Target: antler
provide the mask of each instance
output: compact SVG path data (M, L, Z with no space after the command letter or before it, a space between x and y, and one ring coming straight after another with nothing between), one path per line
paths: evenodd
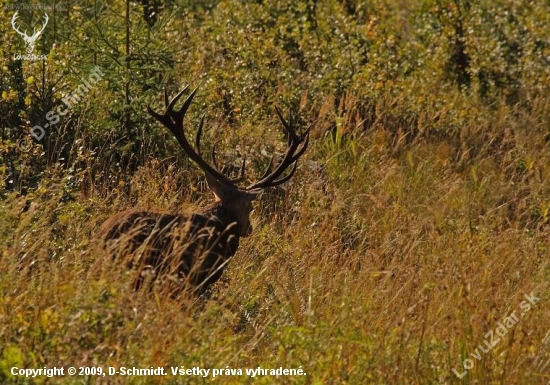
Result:
M33 40L42 33L47 25L49 18L47 14L45 14L45 20L41 29L37 31L35 30L33 35L29 37L26 33L26 31L22 32L16 27L15 22L17 20L18 16L18 11L16 11L13 16L11 22L11 24L14 30L19 34L25 38L25 41L32 40Z
M273 158L271 160L266 170L259 180L246 188L247 191L260 190L279 185L289 180L294 174L297 168L297 161L303 154L307 148L309 143L309 132L311 124L302 135L297 135L294 124L292 113L289 113L289 117L288 121L285 120L279 108L275 107L276 112L283 125L288 136L288 147L281 161L271 173ZM280 177L291 165L292 169L286 176Z
M200 168L223 184L251 193L256 194L267 188L279 185L289 180L294 174L297 168L297 162L307 148L309 141L309 126L302 135L298 135L295 130L293 116L289 113L289 121L285 120L279 108L275 107L276 112L283 125L288 137L288 147L280 163L272 172L273 157L266 170L258 181L245 188L239 188L234 184L243 179L245 168L246 157L240 169L239 177L231 180L220 171L215 156L215 146L213 147L211 155L215 168L211 166L203 159L200 149L200 140L202 133L205 115L200 120L195 140L195 151L186 138L184 132L184 117L198 89L192 91L178 111L173 108L190 86L186 86L183 90L178 93L173 99L169 101L167 91L164 92L165 111L161 114L153 111L149 104L147 108L149 113L172 132L183 149L188 155ZM291 170L286 176L280 177L291 166Z
M47 24L48 24L49 18L47 14L45 14L45 19L44 23L42 27L39 31L35 31L35 34L34 32L33 37L36 37L40 35L44 30Z
M211 175L220 182L229 186L237 187L233 184L243 178L244 172L245 160L241 167L240 176L236 179L230 179L216 169L211 166L205 161L201 155L200 146L200 140L202 133L205 115L201 118L196 136L195 142L196 152L185 137L183 119L198 89L197 87L187 98L178 112L173 108L177 102L187 90L190 86L186 86L183 90L178 93L171 101L169 101L167 91L164 92L165 110L162 115L152 110L150 106L147 107L149 113L171 131L180 145L190 158L204 171ZM215 149L212 150L212 159L217 168L217 163L215 157Z
M13 16L11 22L11 24L13 28L16 32L22 36L27 37L29 36L26 34L26 30L25 32L18 31L20 30L16 27L15 22L18 17L18 11L16 11Z

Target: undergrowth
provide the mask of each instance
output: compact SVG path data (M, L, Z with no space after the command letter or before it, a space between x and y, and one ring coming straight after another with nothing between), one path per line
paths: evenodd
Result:
M483 6L464 1L376 2L328 1L244 2L233 1L179 2L180 8L163 7L156 23L143 18L142 8L132 5L136 49L144 49L140 64L132 67L113 59L124 50L122 28L98 37L92 25L125 25L122 1L108 10L96 9L95 19L78 8L66 24L87 20L74 34L93 40L69 40L51 51L40 82L53 88L57 74L69 90L80 81L60 72L62 58L85 63L93 56L105 73L104 86L27 152L21 152L16 143L44 115L39 102L48 97L55 106L61 95L38 93L28 75L39 70L38 64L3 60L1 113L3 122L0 205L0 383L102 383L105 379L92 376L25 379L11 375L11 368L74 367L106 367L302 368L306 376L217 376L220 383L360 384L365 383L547 383L549 374L549 286L550 176L548 65L548 5L543 2L494 2ZM167 85L171 93L182 84L202 85L188 116L188 129L193 135L200 115L207 110L206 148L217 142L226 162L248 155L248 179L253 180L267 164L270 154L280 152L282 136L271 105L297 112L299 126L312 125L312 142L291 182L258 198L252 217L255 232L244 240L224 275L205 298L169 298L157 292L132 291L132 273L102 253L93 234L109 216L131 207L160 212L190 212L211 201L201 172L187 160L172 138L145 115L146 103L156 104L162 87L160 73L173 75ZM109 377L112 383L211 383L211 378L169 375L164 377ZM2 53L17 39L4 21ZM165 43L171 39L188 48L182 50ZM143 32L147 21L155 27L147 34ZM509 314L517 314L518 322L510 323Z

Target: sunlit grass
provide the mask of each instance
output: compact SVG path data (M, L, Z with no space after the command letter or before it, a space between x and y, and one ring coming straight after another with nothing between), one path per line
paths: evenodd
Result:
M255 219L256 232L244 241L222 280L214 288L209 300L169 299L157 293L132 292L132 274L99 252L91 236L103 219L129 204L123 199L106 200L74 194L68 201L63 178L53 179L49 189L39 190L28 208L16 196L3 202L2 211L2 258L0 262L0 333L3 343L0 365L4 381L12 381L10 367L75 366L176 366L212 368L302 367L308 376L285 378L286 383L356 383L459 382L451 368L462 374L464 361L505 316L518 309L525 294L533 293L541 299L506 335L467 372L465 379L482 382L535 383L542 381L547 353L544 347L549 320L545 302L548 298L548 224L543 207L548 204L548 171L548 154L528 147L521 148L524 158L534 159L525 169L515 170L517 146L500 155L509 163L492 162L492 156L473 158L465 169L458 169L445 144L417 140L395 154L391 145L383 141L384 131L373 130L358 137L327 138L316 141L283 200ZM172 197L180 195L182 208L190 207L189 194L178 192L178 183L159 184L156 169L145 167L136 174L138 205L155 210L173 210L178 206ZM538 132L517 132L517 143L539 141ZM321 172L308 171L307 161L320 162ZM238 383L245 377L223 377L221 382ZM210 380L178 377L178 381L194 383ZM272 383L272 377L258 377L254 382ZM147 379L133 378L130 382L145 383ZM534 205L539 208L539 218L533 215ZM265 197L257 205L268 204Z

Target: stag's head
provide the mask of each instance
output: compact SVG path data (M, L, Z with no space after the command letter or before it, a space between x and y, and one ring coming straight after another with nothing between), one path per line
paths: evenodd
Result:
M49 20L47 13L44 17L44 22L41 29L38 30L34 29L34 33L30 36L26 34L26 30L22 32L18 29L16 25L16 21L18 17L18 11L16 11L12 17L11 24L14 30L20 35L21 35L27 46L27 51L30 55L33 52L36 40L40 37L46 26Z
M197 91L197 88L188 96L179 110L175 110L175 105L187 90L188 85L169 102L166 90L164 95L165 109L161 115L148 107L149 113L157 120L169 129L187 155L204 171L209 188L214 192L216 202L231 212L235 218L240 229L240 236L248 236L252 229L250 222L250 214L253 207L252 202L263 190L280 185L292 178L297 168L297 162L307 148L309 140L309 126L300 136L296 131L291 113L286 121L278 107L274 108L284 128L288 138L287 148L280 160L275 165L273 156L267 168L257 181L245 187L241 187L237 183L243 181L246 159L242 163L238 178L230 178L220 171L216 160L215 147L211 151L212 166L201 156L200 143L204 122L205 115L200 120L195 140L195 149L186 139L184 131L184 117Z

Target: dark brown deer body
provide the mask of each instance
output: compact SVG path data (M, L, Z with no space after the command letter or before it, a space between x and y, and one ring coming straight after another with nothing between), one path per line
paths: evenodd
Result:
M144 278L144 272L176 278L180 284L195 288L199 293L218 280L230 259L235 253L239 245L240 231L234 215L218 202L199 213L188 215L175 215L134 211L123 212L114 216L103 225L97 235L106 240L116 239L125 236L123 250L117 250L117 244L111 251L115 253L134 254L140 247L142 251L141 260L130 261L129 266L140 270L140 276L136 282L136 288L140 287ZM179 258L173 259L174 254Z
M105 240L108 252L115 257L119 256L123 257L132 256L128 264L140 273L135 286L141 287L146 272L152 273L153 278L164 276L176 281L180 288L189 288L196 293L201 293L220 278L229 261L237 251L240 237L248 236L252 229L249 218L252 207L252 202L263 189L281 184L293 177L299 157L306 151L309 137L308 130L299 137L293 128L292 117L286 122L277 108L276 110L288 135L288 147L280 163L271 171L272 161L260 180L245 188L239 187L235 184L243 178L245 165L243 161L239 178L231 179L222 174L218 169L214 154L212 153L214 168L205 161L200 154L200 140L204 119L200 122L195 142L196 152L184 136L183 118L196 92L192 92L179 111L174 110L174 106L186 90L187 87L169 102L165 93L166 110L162 115L149 109L150 114L158 120L172 132L188 156L204 171L208 185L215 195L215 202L200 212L188 215L180 214L163 214L141 211L128 211L116 214L103 223L95 237ZM292 165L292 169L287 175L281 176Z

